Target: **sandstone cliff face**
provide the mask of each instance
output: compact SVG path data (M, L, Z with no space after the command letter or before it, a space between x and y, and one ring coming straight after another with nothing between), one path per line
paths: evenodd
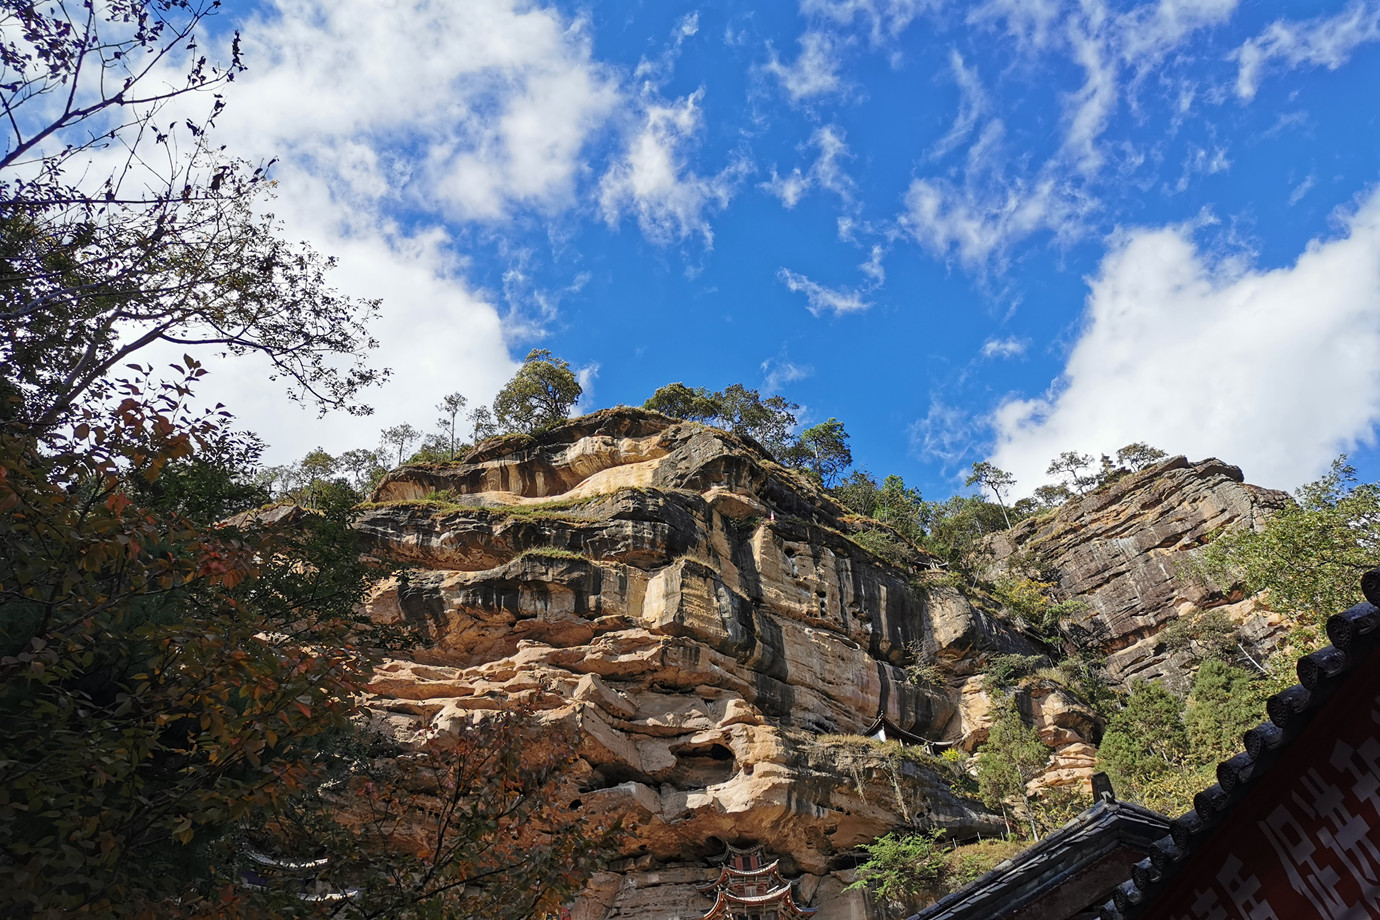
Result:
M708 906L695 891L721 841L761 843L782 857L786 871L803 874L801 892L834 919L867 916L861 896L843 892L853 848L901 825L946 827L961 836L1001 833L1002 821L954 793L938 773L911 761L869 760L865 752L842 755L827 740L864 729L878 714L923 737L961 739L966 731L958 687L922 687L908 680L902 666L918 661L973 662L988 654L1033 652L1028 639L948 588L915 589L933 560L916 553L907 572L892 567L853 542L841 508L803 479L771 462L755 445L717 430L636 410L598 412L535 438L510 437L490 442L461 464L397 470L383 480L358 526L375 553L412 566L376 588L371 603L374 616L421 625L429 641L407 660L389 662L376 676L372 709L400 737L447 730L483 711L525 702L545 719L579 726L581 807L620 815L631 832L624 861L596 879L574 910L577 920L698 917ZM1072 731L1064 746L1089 740Z
M1163 628L1188 610L1220 607L1242 626L1242 634L1257 647L1269 644L1280 627L1279 619L1235 587L1200 583L1190 572L1190 563L1216 534L1244 527L1260 529L1269 515L1291 500L1284 493L1244 484L1240 469L1213 459L1190 463L1180 455L1063 505L1054 513L1028 519L988 539L995 574L1037 567L1056 573L1059 595L1088 605L1073 622L1106 655L1109 674L1114 680L1157 679L1179 687L1186 681L1186 662L1167 651L1158 638Z

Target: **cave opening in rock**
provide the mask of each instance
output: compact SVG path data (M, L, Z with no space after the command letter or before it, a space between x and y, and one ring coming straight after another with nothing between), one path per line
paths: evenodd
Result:
M699 788L727 781L735 772L736 758L729 748L719 742L705 745L686 745L671 749L676 758L676 764L670 779L672 784L684 788Z

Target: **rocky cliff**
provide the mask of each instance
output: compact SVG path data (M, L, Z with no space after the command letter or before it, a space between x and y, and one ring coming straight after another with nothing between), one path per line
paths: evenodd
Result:
M1048 513L1021 521L1009 530L990 536L991 573L1033 572L1056 581L1058 597L1085 605L1065 624L1103 654L1110 677L1124 685L1135 679L1156 679L1181 689L1188 678L1188 656L1168 649L1160 638L1164 628L1183 614L1218 607L1239 625L1244 647L1259 654L1282 632L1280 618L1234 585L1218 585L1196 576L1193 564L1204 545L1219 534L1242 527L1260 529L1269 515L1291 500L1287 494L1243 483L1242 470L1212 458L1192 464L1180 455L1124 477Z
M776 464L758 445L715 429L629 408L593 413L535 437L511 436L487 442L460 463L400 468L383 479L357 526L377 555L408 566L373 592L372 615L419 625L428 641L408 659L388 662L372 685L374 712L399 738L447 732L483 711L523 703L547 720L578 726L582 740L578 769L583 809L620 816L630 832L622 860L596 879L574 909L575 920L699 918L708 905L693 887L711 876L706 858L727 843L764 843L801 882L799 892L829 920L870 916L861 895L844 891L858 845L901 826L942 827L961 837L1002 832L1002 820L953 792L934 758L902 757L855 737L880 715L909 734L970 749L984 737L991 701L980 675L989 656L1040 650L999 610L969 602L919 550L898 563L873 556L857 538L877 523L853 517L803 477ZM1276 497L1240 484L1240 473L1215 462L1191 466L1180 459L1126 480L1115 489L1017 527L991 542L994 572L1037 555L1058 569L1060 591L1089 600L1083 624L1103 642L1118 677L1165 670L1153 634L1188 604L1228 603L1239 598L1186 585L1171 562L1221 528L1256 525ZM1045 783L1081 789L1092 766L1098 719L1067 689L1036 679L1018 689L1018 700L1057 753ZM932 665L918 683L916 665Z

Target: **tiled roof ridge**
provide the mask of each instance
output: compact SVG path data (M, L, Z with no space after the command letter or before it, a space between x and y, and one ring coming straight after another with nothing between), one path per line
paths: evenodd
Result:
M1300 682L1270 697L1265 704L1269 720L1243 734L1244 751L1217 765L1217 783L1194 796L1194 808L1170 823L1170 833L1153 844L1149 856L1133 866L1131 879L1121 884L1101 910L1101 920L1137 920L1161 892L1167 888L1190 857L1210 838L1213 832L1295 740L1337 689L1365 662L1380 643L1380 567L1363 574L1360 587L1367 600L1328 618L1326 629L1331 645L1300 658L1295 669Z
M1072 845L1114 821L1149 823L1161 826L1166 819L1158 813L1135 803L1118 801L1106 802L1099 801L1047 835L1040 841L1003 861L978 878L944 896L907 920L917 920L946 916L951 909L961 907L974 898L989 899L1000 896L1003 880L1023 871L1029 866L1047 859L1051 853Z

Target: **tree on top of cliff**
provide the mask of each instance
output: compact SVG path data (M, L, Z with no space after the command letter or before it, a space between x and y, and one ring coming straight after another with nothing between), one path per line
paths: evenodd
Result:
M224 103L221 91L243 69L236 38L229 63L215 64L199 52L197 35L220 0L115 0L96 4L5 4L0 21L0 99L7 136L0 164L0 356L19 401L5 411L37 431L50 431L73 419L82 402L97 404L114 394L109 374L155 341L264 355L295 398L329 408L368 412L356 401L360 389L386 376L363 361L375 344L364 328L379 304L340 296L325 280L333 261L280 238L278 223L253 205L268 188L266 171L231 158L209 137ZM199 97L209 109L199 118L167 111Z
M708 422L716 419L720 416L721 407L716 394L710 392L704 387L691 388L680 382L676 382L658 388L649 399L644 402L644 408L675 418L695 421Z
M980 461L973 464L971 473L965 480L965 485L970 486L975 484L992 492L1002 510L1004 519L1008 528L1012 525L1003 498L1003 492L1009 490L1016 482L1014 476L990 463L985 461Z
M555 358L548 349L532 349L514 376L498 393L493 404L493 415L502 430L531 433L545 429L564 421L582 393L582 387L566 360Z
M758 390L735 383L721 391L711 392L702 387L692 388L678 382L659 388L644 404L644 408L677 418L703 422L755 439L778 457L786 459L795 443L792 433L797 422L795 412L800 407L777 394L763 399Z
M825 422L806 428L788 449L783 461L809 472L826 488L832 488L852 462L852 454L848 444L849 436L840 422L832 417Z

